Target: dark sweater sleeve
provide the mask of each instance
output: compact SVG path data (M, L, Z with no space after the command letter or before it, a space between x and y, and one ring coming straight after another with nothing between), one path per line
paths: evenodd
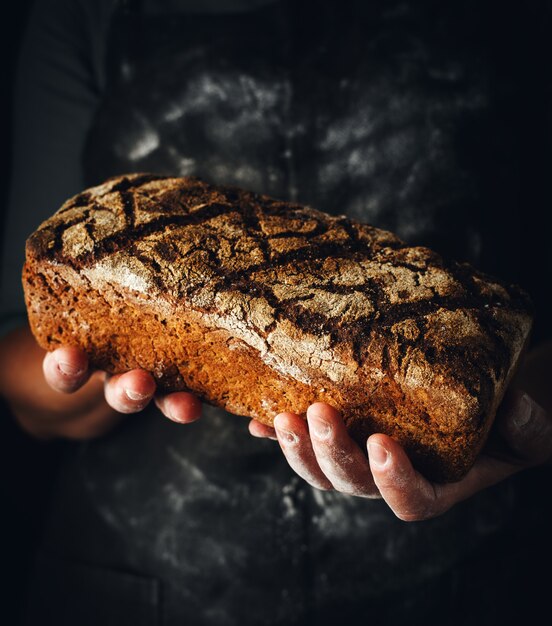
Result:
M66 198L82 189L83 182L81 156L87 132L100 99L104 83L105 49L109 19L115 0L36 0L22 45L14 94L12 164L9 201L5 220L0 298L0 336L26 320L21 280L26 238L39 224L53 213Z

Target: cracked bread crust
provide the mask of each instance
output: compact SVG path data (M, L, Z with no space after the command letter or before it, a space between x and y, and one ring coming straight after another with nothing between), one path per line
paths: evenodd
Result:
M82 346L95 366L115 374L138 366L152 372L161 390L191 389L206 401L235 414L253 417L270 426L275 415L285 410L304 414L312 401L326 401L342 411L348 430L363 449L369 433L386 432L403 444L418 469L439 482L458 480L469 470L485 440L498 405L515 370L531 329L531 304L523 290L480 273L468 265L445 260L428 248L408 246L394 235L359 222L230 187L217 187L195 178L169 178L144 173L115 177L70 199L28 239L23 281L31 328L40 346L50 350L63 344Z

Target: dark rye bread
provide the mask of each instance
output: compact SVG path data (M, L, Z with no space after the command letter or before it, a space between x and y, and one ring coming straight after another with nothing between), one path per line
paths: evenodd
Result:
M143 173L114 178L69 200L28 239L23 281L30 323L39 345L50 350L62 345L82 346L96 367L115 373L139 367L152 372L161 390L191 389L206 401L235 414L253 417L268 425L279 411L304 412L313 401L326 401L341 410L350 433L364 449L368 434L386 432L404 445L416 466L434 481L456 481L468 471L485 440L497 408L526 343L531 327L530 305L526 294L464 265L445 260L427 248L407 246L394 235L371 226L235 188L213 186L194 178L167 178Z

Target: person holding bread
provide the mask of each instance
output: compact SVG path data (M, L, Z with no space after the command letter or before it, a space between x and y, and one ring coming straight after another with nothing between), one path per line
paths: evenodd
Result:
M471 4L393 3L270 0L194 1L42 0L34 8L22 53L17 94L14 164L3 259L0 389L21 429L39 439L72 441L63 452L28 598L26 623L111 623L119 614L132 624L323 624L362 618L388 624L432 622L493 575L488 598L476 601L477 615L459 610L452 624L503 623L517 605L495 606L510 578L497 574L481 556L519 511L525 469L548 466L552 455L551 397L547 378L551 360L547 296L536 289L547 276L530 274L535 265L549 273L544 246L513 247L511 243L527 226L522 213L530 203L543 203L547 188L534 182L526 198L503 188L507 179L523 186L532 172L520 143L537 159L549 149L548 138L510 129L509 122L525 105L522 86L511 82L509 56L520 52L498 36L489 41L493 23L490 7L478 8L475 22ZM439 483L416 468L400 444L385 433L372 433L361 445L350 436L340 412L328 402L314 400L303 415L275 408L273 427L225 414L188 391L161 392L152 373L140 368L113 374L93 367L87 352L69 343L46 353L28 327L21 280L26 240L65 200L109 178L141 172L170 176L198 176L216 186L231 185L392 231L412 246L425 246L519 284L531 294L535 307L534 327L516 373L497 412L487 445L461 480ZM509 210L520 217L517 229L504 216ZM136 336L146 335L145 328L131 327Z

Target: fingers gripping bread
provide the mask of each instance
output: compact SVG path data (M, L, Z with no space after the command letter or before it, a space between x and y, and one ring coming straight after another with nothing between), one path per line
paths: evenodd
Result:
M28 238L23 280L31 328L40 345L49 350L65 344L82 346L96 367L115 373L138 367L152 372L161 390L191 389L207 402L267 424L282 410L304 413L312 401L326 401L341 410L350 433L364 449L366 437L374 431L387 433L403 444L417 467L429 477L441 481L457 480L468 471L483 443L531 329L529 298L518 287L506 285L466 265L446 261L425 247L409 247L391 233L341 217L234 188L212 186L196 178L170 178L144 174L116 177L71 199Z

